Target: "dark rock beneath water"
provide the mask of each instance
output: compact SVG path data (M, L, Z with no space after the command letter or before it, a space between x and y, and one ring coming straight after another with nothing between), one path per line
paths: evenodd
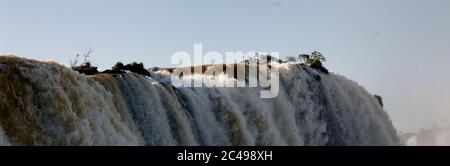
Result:
M309 70L308 71L308 67L306 65L302 64L301 65L303 70L311 76L317 81L321 81L321 79L322 79L320 75L312 72Z

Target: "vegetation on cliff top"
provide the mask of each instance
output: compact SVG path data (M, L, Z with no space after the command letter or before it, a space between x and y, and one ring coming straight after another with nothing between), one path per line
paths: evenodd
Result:
M80 74L91 75L106 73L109 74L121 74L126 72L124 71L128 71L136 73L147 76L150 76L150 72L146 69L145 70L143 62L139 63L135 62L125 65L123 63L119 62L115 64L112 68L101 72L98 71L97 67L93 66L90 60L90 57L92 53L92 49L86 49L84 54L83 55L77 54L74 60L73 59L70 63L71 68L75 71L79 72ZM80 57L83 57L83 60L80 64Z
M92 52L92 49L87 49L83 55L83 62L79 64L79 62L80 54L77 54L75 58L75 59L70 62L70 65L73 70L78 72L82 74L89 75L99 74L98 73L97 67L92 66L92 64L89 58Z
M139 63L135 62L128 64L124 65L122 62L118 62L110 69L100 72L96 69L98 68L93 66L89 58L93 50L89 49L82 55L83 59L83 62L79 64L80 54L77 54L75 60L71 61L71 68L76 71L82 74L88 75L103 74L101 73L112 74L122 74L128 71L146 76L151 76L150 72L145 68L143 62ZM241 63L248 64L267 64L272 62L283 63L292 63L299 62L319 71L326 74L329 74L329 71L323 66L323 62L326 62L326 59L323 54L317 51L315 51L310 54L301 54L297 57L292 57L290 56L283 60L270 55L259 55L257 54L253 57L248 57Z
M140 63L135 62L125 65L121 62L117 62L110 70L106 70L103 72L101 73L118 74L124 73L124 71L128 71L132 72L146 76L150 76L150 72L146 69L145 70L144 65L142 62Z

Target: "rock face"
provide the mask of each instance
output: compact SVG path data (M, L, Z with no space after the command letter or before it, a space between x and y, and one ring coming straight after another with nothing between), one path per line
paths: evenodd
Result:
M79 66L73 67L72 68L72 69L80 73L81 74L90 75L94 75L99 73L99 70L98 72L97 67L93 67L89 64L91 63L87 63Z
M289 63L273 64L271 68L278 68L280 72L280 92L277 97L269 99L259 98L262 87L248 88L193 88L189 87L175 88L166 80L171 78L166 72L150 72L151 77L130 72L118 74L99 74L87 76L53 62L42 62L10 56L0 56L0 144L10 145L331 145L398 145L399 141L388 115L373 96L356 83L334 73L326 74L302 65ZM199 81L211 76L201 74L200 77L184 76L185 81ZM247 64L248 68L258 67Z
M384 107L384 105L382 97L378 95L374 95L374 96L382 107Z

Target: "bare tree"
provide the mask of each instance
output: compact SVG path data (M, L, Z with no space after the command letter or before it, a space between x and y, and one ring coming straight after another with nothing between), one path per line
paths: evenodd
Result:
M84 65L89 66L91 65L91 63L90 59L89 59L92 52L93 52L91 48L89 48L84 50L84 54L82 55L83 57L83 61L80 65L79 63L79 59L81 55L79 54L76 55L75 59L70 61L70 66L73 67Z
M78 64L78 60L80 56L78 53L75 58L75 59L70 61L70 66L73 67L77 66Z
M89 64L90 66L91 63L89 57L90 59L90 54L93 52L91 48L87 48L89 49L85 49L85 54L83 55L84 59L83 61L83 65L88 65Z

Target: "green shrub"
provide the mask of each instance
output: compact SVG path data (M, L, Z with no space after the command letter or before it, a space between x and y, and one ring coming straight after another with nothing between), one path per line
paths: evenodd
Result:
M312 55L304 54L299 55L299 59L303 61L303 63L304 63L312 68L316 69L326 74L329 74L329 71L323 66L323 62L326 62L326 58L323 55L323 54L317 51L314 51L314 52L310 54Z

